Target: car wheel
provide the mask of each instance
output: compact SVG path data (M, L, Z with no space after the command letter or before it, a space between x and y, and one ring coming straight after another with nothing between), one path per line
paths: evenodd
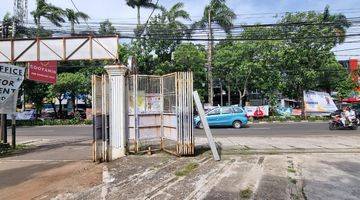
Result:
M197 128L202 129L203 129L203 124L200 122L197 123Z
M242 127L242 125L241 121L237 121L239 120L233 122L233 128L234 128L238 129Z

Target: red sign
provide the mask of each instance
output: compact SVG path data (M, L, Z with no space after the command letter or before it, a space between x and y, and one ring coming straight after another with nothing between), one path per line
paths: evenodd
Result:
M57 74L57 61L35 61L33 62L29 62L28 75L28 79L31 80L46 83L56 84Z

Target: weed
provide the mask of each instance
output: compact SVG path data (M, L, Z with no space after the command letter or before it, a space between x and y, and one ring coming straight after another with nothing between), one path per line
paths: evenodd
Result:
M187 164L184 168L175 172L175 175L178 176L185 176L187 175L198 167L198 163L190 162L192 163Z
M296 170L293 168L290 167L286 170L290 173L296 173Z
M251 189L247 188L247 189L240 191L240 197L244 199L250 199L252 195L253 191Z
M289 177L288 178L290 182L290 183L295 184L297 183L297 180L293 178Z

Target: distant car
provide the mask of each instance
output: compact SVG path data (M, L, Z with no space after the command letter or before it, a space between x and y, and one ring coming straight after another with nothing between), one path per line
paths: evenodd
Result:
M209 110L206 114L206 116L209 126L213 127L218 126L231 126L235 128L240 128L248 124L248 117L244 109L240 107L236 106L228 106L226 107L219 107ZM195 127L199 128L203 128L199 115L194 118L194 123Z

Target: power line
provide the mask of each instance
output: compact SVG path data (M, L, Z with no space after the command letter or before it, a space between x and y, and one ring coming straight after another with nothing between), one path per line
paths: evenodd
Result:
M353 48L345 49L335 50L332 52L338 52L347 51L356 50L360 50L359 46L358 48Z

